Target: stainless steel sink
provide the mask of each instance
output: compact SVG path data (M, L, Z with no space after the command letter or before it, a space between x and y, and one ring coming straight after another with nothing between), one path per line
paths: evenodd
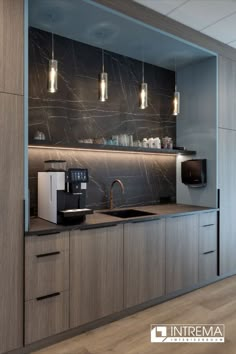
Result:
M121 218L127 218L138 217L147 216L156 215L156 214L149 212L139 210L131 209L127 209L123 210L114 210L103 212L101 213L108 215Z

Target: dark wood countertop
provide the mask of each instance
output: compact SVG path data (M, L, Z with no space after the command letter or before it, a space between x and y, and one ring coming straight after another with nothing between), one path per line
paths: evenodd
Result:
M80 224L76 225L60 225L54 224L42 219L38 218L32 218L30 221L30 228L28 232L24 232L26 236L39 235L44 235L52 233L56 233L73 230L80 229L87 229L103 227L109 226L117 224L122 224L134 221L140 220L144 221L153 220L161 218L184 215L194 213L216 211L219 209L177 204L160 204L158 205L152 205L136 207L128 207L119 209L119 210L126 209L132 209L146 211L152 213L156 215L151 215L138 217L128 218L124 219L108 215L102 214L101 212L106 210L96 211L92 215L87 215L86 221Z

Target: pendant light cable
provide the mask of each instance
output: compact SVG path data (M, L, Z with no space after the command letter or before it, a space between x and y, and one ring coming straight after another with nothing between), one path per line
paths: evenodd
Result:
M102 49L102 71L104 74L104 49Z
M144 83L144 74L145 76L144 69L144 60L142 63L142 83Z
M52 60L54 60L54 35L52 31Z

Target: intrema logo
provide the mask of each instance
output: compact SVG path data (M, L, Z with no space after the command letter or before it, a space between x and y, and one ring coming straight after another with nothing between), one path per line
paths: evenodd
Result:
M225 328L223 324L210 324L212 325L204 324L168 324L151 324L151 343L176 343L180 342L189 343L224 343L225 339Z

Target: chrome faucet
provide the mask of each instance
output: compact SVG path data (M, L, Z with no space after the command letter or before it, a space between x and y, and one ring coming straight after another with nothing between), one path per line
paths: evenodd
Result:
M120 185L122 192L123 195L125 190L123 183L120 181L122 180L116 179L112 182L110 189L110 209L113 209L113 194L112 190L114 185L117 183Z

